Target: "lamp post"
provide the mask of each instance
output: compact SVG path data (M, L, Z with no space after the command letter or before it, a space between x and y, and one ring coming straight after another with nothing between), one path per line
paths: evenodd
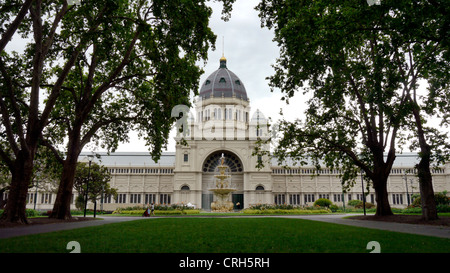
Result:
M36 183L35 187L36 187L35 191L34 200L34 210L36 210L37 197L38 185L38 179L36 179Z
M405 188L406 186L407 200L408 206L410 206L410 200L408 191L407 178L406 169L404 172Z
M363 202L364 216L366 216L366 212L365 199L364 189L363 176L363 172L361 169L361 174L362 190L362 197L363 201L362 199Z
M92 164L93 155L88 155L89 164L88 175L86 190L85 197L85 202L84 213L84 217L86 217L87 204L88 198L89 184L90 176L91 162Z
M101 199L101 214L103 214L103 204L104 200L103 202L104 195L103 197L104 193L104 185L102 184Z

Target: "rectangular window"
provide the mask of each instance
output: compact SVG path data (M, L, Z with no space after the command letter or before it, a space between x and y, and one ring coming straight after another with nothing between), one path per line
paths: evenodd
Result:
M184 162L188 162L188 157L189 159L188 155L189 154L184 154Z
M315 195L313 194L305 194L304 197L305 204L308 203L315 202Z
M391 195L393 196L393 204L403 204L403 199L402 194L395 194Z
M342 194L334 194L334 202L341 202L342 196Z
M140 203L141 201L141 194L130 194L130 203Z
M407 194L407 201L408 203L408 199L410 204L415 200L412 198L412 194Z
M34 199L35 193L28 193L27 196L27 201L25 201L29 204L33 204L34 203Z
M41 195L41 204L51 204L52 200L52 194L50 193L45 193Z
M117 196L116 203L126 203L126 194L118 194Z
M289 200L291 205L300 205L300 194L290 194L289 196Z
M163 204L167 204L167 205L171 204L171 195L169 194L160 194L160 203Z
M329 194L319 194L319 200L321 198L325 199L329 199Z
M103 203L111 203L111 196L113 195L109 194L104 194Z
M357 194L357 200L365 201L362 199L364 198L363 194Z
M156 194L145 194L145 204L147 204L156 203Z
M275 204L279 205L284 204L286 203L285 196L285 194L276 194L274 198Z

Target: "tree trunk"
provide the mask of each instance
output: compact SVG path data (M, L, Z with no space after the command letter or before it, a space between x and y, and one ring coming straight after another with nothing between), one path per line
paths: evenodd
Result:
M28 223L26 216L26 202L28 191L28 189L32 179L33 165L33 155L20 151L16 160L15 159L14 168L12 172L12 178L7 201L5 209L3 214L1 218L2 221L26 224Z
M74 130L70 135L69 133L68 153L63 165L63 169L57 195L52 212L49 218L54 218L59 219L66 220L71 218L70 207L72 198L74 179L78 158L80 151L80 146L79 142L80 136L79 131Z
M432 177L430 168L431 148L426 142L425 133L422 126L422 122L419 111L419 106L414 102L413 112L417 129L417 134L421 151L420 154L420 162L416 166L418 172L422 209L422 218L425 220L434 220L438 219L436 205L434 197L434 192L432 182Z
M68 157L64 162L62 175L61 176L60 184L58 190L56 198L50 218L53 218L65 220L72 218L70 211L70 207L71 203L73 189L74 177L76 167L76 163L70 162Z
M432 179L430 167L430 148L427 144L422 150L420 163L415 166L418 170L419 184L420 188L422 211L422 218L425 220L434 220L438 219L436 204L434 196L434 192L432 183Z
M376 197L377 207L375 216L386 216L393 215L393 213L390 206L388 198L387 185L387 178L378 177L373 181Z

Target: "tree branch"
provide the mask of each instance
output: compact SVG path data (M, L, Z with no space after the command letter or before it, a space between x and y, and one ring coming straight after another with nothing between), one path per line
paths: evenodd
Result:
M86 144L90 142L90 140L94 135L97 131L99 129L103 126L120 121L131 121L136 118L136 116L134 117L116 117L111 119L103 120L100 121L94 124L89 131L85 134L80 142L80 149L82 149Z
M23 3L22 7L14 20L9 26L8 28L3 35L0 41L0 52L2 52L6 46L7 44L11 39L17 29L23 20L28 11L32 4L33 0L27 0Z
M64 162L64 160L59 153L59 151L53 147L53 146L48 140L44 138L42 134L40 136L40 140L41 144L50 149L59 163L63 164Z

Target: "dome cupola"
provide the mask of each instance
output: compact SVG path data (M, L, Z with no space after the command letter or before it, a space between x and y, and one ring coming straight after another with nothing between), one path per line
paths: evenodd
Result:
M206 99L214 97L218 98L223 97L233 97L247 101L248 99L245 87L241 80L231 71L227 67L227 60L223 55L220 59L220 67L209 76L203 83L200 89L199 95L202 99Z

